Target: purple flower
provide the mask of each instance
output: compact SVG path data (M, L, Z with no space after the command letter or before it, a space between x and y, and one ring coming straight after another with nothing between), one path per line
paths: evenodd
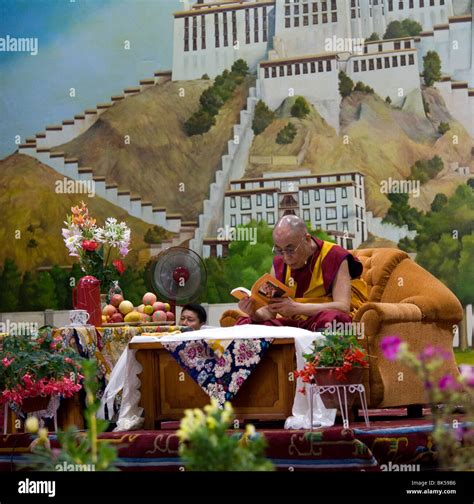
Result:
M426 347L420 352L419 357L421 361L428 361L433 358L435 357L439 357L445 360L449 359L450 355L450 354L443 349L439 347L435 347L431 345L429 345Z
M387 336L382 339L381 344L381 348L384 356L387 360L394 361L397 359L400 345L401 345L401 339L396 336Z
M461 375L465 383L470 387L474 387L474 367L466 364L464 364L460 366Z
M438 383L438 386L441 391L449 391L457 388L457 383L453 376L449 375L445 375L440 378L440 379Z

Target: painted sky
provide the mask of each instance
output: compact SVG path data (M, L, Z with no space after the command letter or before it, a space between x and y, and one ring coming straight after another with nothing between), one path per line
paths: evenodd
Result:
M86 108L94 108L97 103L110 101L112 95L121 93L124 87L137 86L140 79L152 77L155 71L170 69L172 61L172 13L182 8L179 0L0 0L0 37L38 37L38 53L35 57L27 53L0 52L0 159L16 150L15 135L20 135L22 140L44 130L45 126L57 124L82 112ZM130 41L130 50L124 50L124 40ZM69 97L70 88L75 88L76 98Z

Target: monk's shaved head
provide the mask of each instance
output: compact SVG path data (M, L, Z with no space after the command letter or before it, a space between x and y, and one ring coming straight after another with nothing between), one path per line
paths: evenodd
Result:
M278 221L274 228L273 233L274 237L281 236L302 236L308 232L306 225L302 219L295 215L285 215Z

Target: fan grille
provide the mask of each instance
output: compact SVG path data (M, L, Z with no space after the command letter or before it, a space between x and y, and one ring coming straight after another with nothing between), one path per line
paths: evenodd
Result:
M172 247L159 254L152 270L152 283L156 293L161 298L179 304L184 304L196 299L206 284L207 278L207 272L204 263L199 255L190 249L183 247ZM189 275L183 274L187 271Z

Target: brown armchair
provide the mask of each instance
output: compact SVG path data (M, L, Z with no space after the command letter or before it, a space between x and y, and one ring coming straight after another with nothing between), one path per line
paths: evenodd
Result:
M451 355L445 363L442 373L458 374L452 345L455 326L462 320L462 308L460 303L451 291L432 275L414 262L404 251L388 248L355 250L351 252L361 260L364 267L362 275L368 286L368 301L355 313L354 322L360 323L364 336L363 341L370 357L370 367L365 379L365 383L369 407L378 408L418 405L426 402L423 383L407 368L396 362L389 362L383 356L380 349L381 338L388 335L397 335L409 344L410 349L417 352L429 345L441 347ZM240 314L239 310L228 310L221 316L221 326L233 325Z

